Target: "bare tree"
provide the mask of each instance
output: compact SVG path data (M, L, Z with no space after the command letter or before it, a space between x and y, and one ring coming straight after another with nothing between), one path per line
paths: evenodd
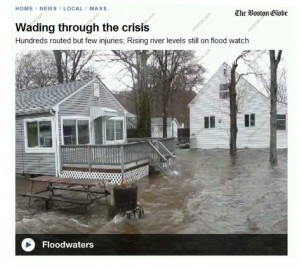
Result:
M54 50L53 53L55 58L57 71L57 79L59 83L73 81L77 79L82 74L88 74L93 75L94 71L88 65L88 64L96 54L95 51L77 50Z
M174 91L168 104L168 112L172 118L176 118L180 123L184 123L185 127L189 125L189 114L188 105L196 95L196 93L194 90L190 90L178 90ZM128 112L135 114L136 112L136 106L134 94L133 90L126 90L122 91L118 91L113 93L126 109ZM162 101L161 96L157 90L153 89L151 96L151 117L161 117L161 113Z
M57 79L59 83L63 83L64 79L63 71L62 66L62 51L60 50L53 50L54 55L56 64L57 72Z
M277 75L277 71L278 65L281 59L282 51L283 50L279 50L277 56L276 55L275 50L271 50L269 51L270 57L270 72L271 76L270 85L270 164L273 165L277 165L278 161L277 156L277 126L276 122L277 108L277 94L278 86Z
M50 51L42 51L31 51L17 55L16 66L16 89L29 89L41 87L58 83L66 82L75 80L79 78L81 79L88 78L94 75L95 73L94 69L90 66L88 64L95 53L94 51L87 52L85 51L77 51L73 50L67 51L56 50L52 52Z
M16 80L16 89L20 90L25 89L29 89L47 86L48 85L55 84L57 80L56 79L55 62L53 56L49 51L45 51L41 50L42 51L31 51L17 55L16 64L16 70L15 74Z
M257 84L267 98L270 98L271 93L270 90L271 79L270 66L270 58L269 51L265 50L263 51L256 51L254 59L250 63L248 66L253 72L253 73L256 78ZM277 71L277 101L281 103L287 104L287 72L286 68L283 63L278 66ZM282 57L280 62L284 62Z
M239 81L240 77L246 74L241 74L237 80L236 77L236 70L238 66L238 62L241 58L245 60L245 56L251 51L243 51L235 60L232 64L230 77L229 90L230 113L230 153L231 157L236 155L237 145L236 147L237 139L237 135L238 131L237 124L237 115L238 111L236 86Z
M161 50L159 51L154 51L153 54L158 64L156 73L158 81L158 86L157 88L162 100L163 131L163 137L167 137L167 131L168 105L173 96L175 91L180 90L189 90L199 84L203 83L203 75L205 70L196 60L194 51L180 50Z
M150 107L151 99L151 89L149 85L149 63L148 61L152 53L151 51L145 50L126 51L120 50L112 50L115 57L111 61L117 61L122 63L125 68L126 72L130 75L132 81L132 85L130 86L134 92L136 107L137 123L138 133L140 137L151 137L151 111Z

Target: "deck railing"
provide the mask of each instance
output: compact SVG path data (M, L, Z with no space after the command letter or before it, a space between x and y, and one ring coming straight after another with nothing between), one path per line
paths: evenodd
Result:
M150 160L156 157L160 157L158 153L153 149L149 142L144 140L144 141L125 143L127 144L109 145L64 145L60 146L60 155L61 167L68 165L74 166L85 167L91 168L98 165L107 166L124 166L124 165L144 160ZM155 146L160 153L160 147L164 147L168 150L173 153L175 152L175 138L169 138L165 139L155 139L163 144L163 146ZM164 152L160 154L165 155Z
M134 142L149 141L153 143L154 144L158 141L160 141L170 152L175 153L176 138L172 137L168 138L132 138L128 139L128 142Z
M163 138L165 139L160 139L158 140L165 148L162 149L165 149L166 148L168 151L174 154L175 154L175 138Z
M61 145L61 165L82 165L90 167L94 165L112 165L116 166L133 162L136 162L141 160L145 160L149 158L149 153L148 142L141 142L137 143L130 143L119 145Z

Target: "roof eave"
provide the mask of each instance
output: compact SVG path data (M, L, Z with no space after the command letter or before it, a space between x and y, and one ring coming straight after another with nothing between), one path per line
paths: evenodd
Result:
M36 114L47 113L52 113L50 112L54 109L52 107L48 108L32 108L24 110L16 110L16 114L17 116L26 115Z

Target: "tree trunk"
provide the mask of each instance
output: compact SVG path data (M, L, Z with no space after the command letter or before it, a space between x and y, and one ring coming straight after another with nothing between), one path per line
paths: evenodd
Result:
M143 92L143 93L140 100L139 114L140 114L138 125L138 133L139 137L151 137L151 126L150 103L150 99L146 92Z
M62 54L61 50L53 50L53 51L55 58L57 70L57 79L59 83L63 83L64 81L63 77L62 62Z
M139 109L139 116L140 114L138 125L138 132L140 137L151 137L151 115L150 98L150 94L148 91L148 69L147 60L148 58L146 49L141 51L137 51L137 57L139 57L138 62L139 60L140 64L137 68L138 76L138 88L139 104L140 102Z
M275 50L270 50L270 70L271 74L270 93L270 164L273 165L277 165L278 161L277 156L277 126L276 122L277 108L277 68L281 58L281 54L282 52L283 51L279 50L276 60L275 54Z
M167 111L167 104L164 102L166 102L165 99L164 97L162 102L163 104L163 137L166 138L167 136L167 116L168 118Z
M163 94L163 98L162 102L163 106L163 137L166 138L167 136L167 116L168 118L167 110L167 106L168 102L167 99L168 95L167 75L167 67L168 69L167 60L167 51L164 51L164 61L163 78L163 88L162 90Z
M235 73L237 66L238 66L236 62L232 64L231 73L231 78L229 87L230 101L230 153L231 157L236 155L237 148L236 144L237 140L237 134L238 130L237 125L237 104L236 95L237 97L236 88L236 80Z

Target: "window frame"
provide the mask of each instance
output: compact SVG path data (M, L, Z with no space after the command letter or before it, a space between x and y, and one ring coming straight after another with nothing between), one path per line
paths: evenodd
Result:
M79 116L62 116L61 119L61 144L64 145L64 139L63 124L64 120L75 120L75 124L76 140L76 144L73 144L69 146L82 145L90 145L91 143L91 122L89 117ZM87 144L78 144L78 125L77 121L88 121L88 125L89 141ZM67 144L66 146L68 146Z
M254 113L246 113L248 114L244 114L244 127L247 128L255 128L256 124L256 114ZM251 116L254 115L254 125L251 124ZM246 124L246 116L248 116L248 127Z
M229 88L229 84L227 83L225 84L219 84L219 99L226 100L230 98ZM224 93L228 93L228 96L223 98L221 98L221 95ZM221 88L222 85L226 85L226 90L223 89L222 91Z
M286 126L287 118L286 114L276 114L276 131L286 131ZM278 120L280 121L284 121L285 125L284 123L284 129L278 129L278 124L277 126ZM277 116L283 116L286 118L282 119L278 119Z
M216 127L216 116L214 115L212 116L204 116L204 129L215 129ZM208 127L206 127L206 117L208 120ZM211 127L212 123L211 125L212 121L212 118L214 118L214 119L213 123L214 121L213 127Z
M23 121L24 137L24 141L25 153L55 153L55 138L54 118L52 117L38 117L34 118L25 118ZM51 131L52 147L29 147L28 144L28 138L27 127L27 123L32 122L40 122L42 121L47 121L51 123ZM39 131L40 131L38 127L38 143L39 141Z
M125 118L121 116L117 116L119 117L112 117L105 120L105 138L106 144L120 144L125 143ZM113 120L114 122L114 140L107 140L107 122ZM122 121L123 137L123 139L121 140L116 140L116 126L115 121Z

